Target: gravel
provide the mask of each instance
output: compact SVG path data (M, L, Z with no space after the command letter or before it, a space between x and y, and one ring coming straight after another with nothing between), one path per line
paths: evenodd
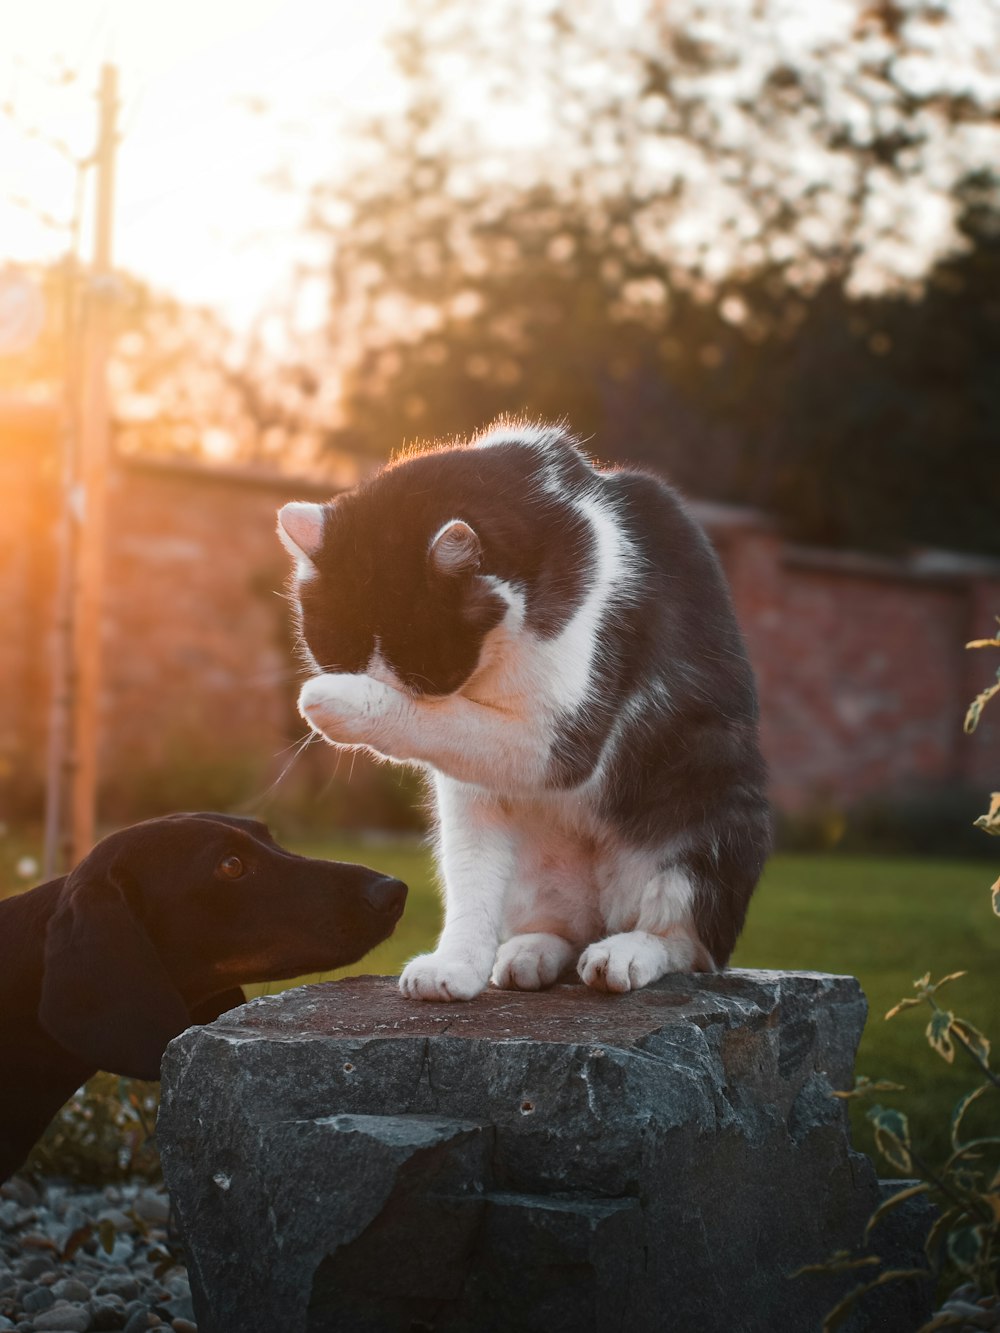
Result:
M0 1329L23 1333L101 1333L116 1330L139 1333L154 1327L179 1333L197 1333L186 1270L179 1248L169 1224L169 1200L164 1188L136 1183L95 1188L50 1181L37 1186L17 1175L0 1186Z

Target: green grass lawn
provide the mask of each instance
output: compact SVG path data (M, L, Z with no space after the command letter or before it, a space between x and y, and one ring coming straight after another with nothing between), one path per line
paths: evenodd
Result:
M989 886L999 873L993 864L910 858L851 858L834 855L782 855L772 858L756 895L733 964L746 967L819 970L857 975L870 1001L870 1016L858 1057L857 1072L903 1084L908 1091L883 1098L909 1112L915 1143L942 1155L946 1148L948 1116L957 1097L976 1081L959 1051L953 1068L928 1048L924 1035L928 1014L924 1008L907 1011L886 1024L882 1017L889 1007L912 990L912 982L929 969L935 978L966 968L970 974L941 992L941 1002L1000 1042L1000 922L990 910ZM406 911L393 937L351 968L299 981L363 973L397 973L410 956L433 946L441 918L429 850L417 843L379 842L353 838L295 843L296 850L313 855L365 863L405 880L411 888ZM8 839L0 859L0 896L25 886L14 874L15 860L31 847ZM853 1107L857 1145L871 1152L871 1140L861 1104ZM275 992L294 982L249 988L254 993Z

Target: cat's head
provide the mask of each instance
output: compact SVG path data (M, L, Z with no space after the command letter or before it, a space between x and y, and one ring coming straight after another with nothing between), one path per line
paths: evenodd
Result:
M504 617L509 604L485 569L483 543L473 524L458 513L442 518L437 505L409 504L396 487L376 485L323 504L289 503L279 512L278 533L296 563L294 586L303 646L314 669L326 673L377 673L387 667L402 686L417 694L444 695L457 690L475 671L486 636Z

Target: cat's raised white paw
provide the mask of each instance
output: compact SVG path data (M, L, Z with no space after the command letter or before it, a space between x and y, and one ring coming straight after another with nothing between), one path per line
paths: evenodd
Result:
M568 941L556 935L538 932L514 936L503 944L498 951L491 979L495 986L506 989L539 990L553 985L566 966L573 960L574 948Z
M301 716L316 730L335 743L348 744L364 744L377 740L381 724L402 701L401 693L365 674L330 673L316 676L305 682L300 691L298 705Z
M622 993L641 988L675 969L668 941L646 932L637 931L614 935L589 946L580 957L577 970L582 980L589 986L597 990L616 993Z
M435 1002L469 1001L486 987L489 974L465 962L437 953L418 956L411 960L403 970L399 982L400 991L407 998Z

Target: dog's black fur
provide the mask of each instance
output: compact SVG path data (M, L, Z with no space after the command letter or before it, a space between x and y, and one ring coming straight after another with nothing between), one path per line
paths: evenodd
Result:
M208 1022L245 1001L240 985L332 969L355 961L390 934L402 911L407 889L402 883L361 866L315 860L290 853L277 845L264 825L252 819L208 813L152 819L104 838L72 873L0 902L0 1181L17 1169L56 1110L96 1070L156 1080L166 1043L192 1024Z

